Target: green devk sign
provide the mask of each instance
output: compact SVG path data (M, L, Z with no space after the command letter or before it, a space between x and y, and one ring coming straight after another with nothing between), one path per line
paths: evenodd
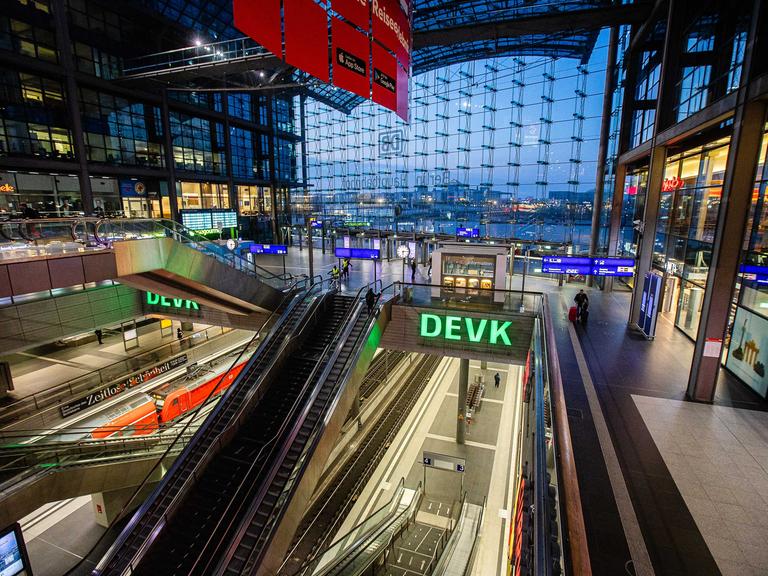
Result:
M508 331L513 322L493 319L475 318L446 315L442 316L426 313L420 313L420 336L426 338L441 338L454 341L466 341L474 343L484 342L494 345L512 346Z

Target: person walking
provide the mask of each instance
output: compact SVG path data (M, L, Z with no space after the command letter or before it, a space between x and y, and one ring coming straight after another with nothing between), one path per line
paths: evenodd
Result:
M337 265L335 264L329 272L331 278L330 289L333 290L341 290L340 279L341 275L341 271Z
M417 267L416 260L415 258L411 260L412 284L415 280L415 275L417 271Z
M432 255L429 256L428 265L428 272L427 270L428 277L431 277L432 275Z
M581 320L582 310L589 305L589 299L587 295L582 288L574 298L577 308L577 320Z
M494 382L495 388L499 388L500 384L500 375L497 371L494 376Z
M365 296L365 300L367 307L369 316L372 314L374 305L376 300L376 295L371 287L369 288Z
M97 339L99 345L102 345L103 341L103 333L101 329L96 329L95 331L95 335Z
M346 279L347 280L349 280L349 272L351 267L351 263L349 258L345 258L342 262L342 277Z
M179 327L176 332L177 338L180 342L184 337L184 334L182 329Z

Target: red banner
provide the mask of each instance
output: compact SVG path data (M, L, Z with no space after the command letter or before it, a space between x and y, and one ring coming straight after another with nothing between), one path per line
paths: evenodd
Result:
M233 9L235 27L277 56L282 58L282 46L280 0L234 0Z
M284 2L285 52L285 60L290 64L326 82L330 79L329 73L328 50L328 35L327 14L326 10L311 0L292 0Z
M396 111L399 117L408 123L408 112L409 78L408 74L405 69L398 65L397 68L397 107Z
M395 57L378 44L373 43L372 47L373 65L373 100L377 103L391 110L397 110L397 70L398 66Z
M332 0L332 8L339 14L364 30L369 31L370 27L370 0Z
M332 18L332 42L333 84L368 99L370 98L370 68L369 64L370 44L369 37L336 18Z
M395 53L400 61L406 68L410 68L411 34L408 16L402 9L398 0L372 0L372 31L374 39Z

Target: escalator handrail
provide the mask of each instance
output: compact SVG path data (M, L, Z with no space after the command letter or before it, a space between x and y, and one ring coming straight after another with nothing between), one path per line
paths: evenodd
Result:
M299 431L303 425L334 365L343 348L348 342L349 333L354 329L354 320L362 310L362 303L360 299L363 292L381 280L378 280L360 287L340 326L343 326L341 335L333 339L326 347L323 353L324 357L331 346L335 344L335 348L316 383L300 417L294 424L293 428L283 445L279 457L273 463L268 475L270 483L263 486L256 498L250 506L245 518L240 524L237 534L232 540L224 557L217 565L216 573L220 573L229 562L248 528L250 520L259 508L267 491L292 445ZM317 440L317 426L323 422L321 418L310 433L302 452L314 447ZM367 335L367 330L363 328L352 345L351 350L359 350L359 343L362 338ZM354 354L350 354L346 360L339 374L339 381L343 381L343 377ZM320 364L318 364L307 382L311 382ZM254 550L252 548L245 565L247 566L253 555ZM277 524L272 521L267 529L271 532ZM366 324L370 323L376 316L370 315L367 320ZM248 501L242 498L240 509ZM323 407L323 414L327 413L328 404ZM335 394L329 396L328 403L335 398ZM296 462L302 461L300 456ZM280 515L279 507L276 515Z
M93 574L102 574L117 557L118 553L129 540L134 529L160 496L167 483L186 461L184 457L176 459L162 480L136 512L94 570ZM279 328L300 301L309 296L316 287L322 286L322 282L312 286L301 293L286 292L280 305L273 310L262 325L266 327L287 299L294 299L282 313L280 321L275 322L250 359L249 363L257 361L259 348L270 346L272 339ZM233 382L215 408L198 429L186 448L194 449L197 443L217 420L227 401L234 392L237 382ZM161 516L156 521L156 525L166 519L168 510L178 502L180 494L186 493L190 477L194 477L195 473L200 465L208 460L202 457L195 467L187 473L187 477L179 488L177 493ZM131 566L134 560L148 546L146 537L141 544L133 553L126 565ZM243 400L244 405L261 385L264 379L260 377ZM260 329L234 362L227 373L238 363L243 352L248 349L261 331ZM221 435L229 429L229 424L221 433L211 440L207 450L219 440ZM141 486L145 485L147 480L161 462L166 458L163 454ZM284 340L278 351L282 353L290 338ZM246 366L236 380L240 379L248 372L249 366ZM230 424L240 415L240 410L233 414ZM264 373L274 364L278 353L271 361ZM306 282L306 278L294 282L295 286ZM172 443L168 448L167 453L174 447ZM179 433L185 433L186 427Z
M369 535L368 542L370 543L383 534L392 526L398 522L404 517L410 517L418 509L420 501L424 493L424 489L420 480L412 501L408 506L385 522L381 523L377 531ZM367 546L363 547L362 544L350 550L350 553L345 555L332 565L325 568L316 576L325 576L329 574L331 570L342 570L359 557L366 551ZM374 562L378 556L374 556L366 562L368 562L363 571ZM388 549L388 545L381 550L381 555ZM358 573L363 573L358 566ZM391 542L394 538L394 536L388 540Z

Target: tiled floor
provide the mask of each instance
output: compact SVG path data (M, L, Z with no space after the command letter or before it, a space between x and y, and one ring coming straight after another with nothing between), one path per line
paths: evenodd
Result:
M721 406L712 406L644 396L633 395L633 399L698 528L724 576L765 575L768 571L768 437L768 413Z

